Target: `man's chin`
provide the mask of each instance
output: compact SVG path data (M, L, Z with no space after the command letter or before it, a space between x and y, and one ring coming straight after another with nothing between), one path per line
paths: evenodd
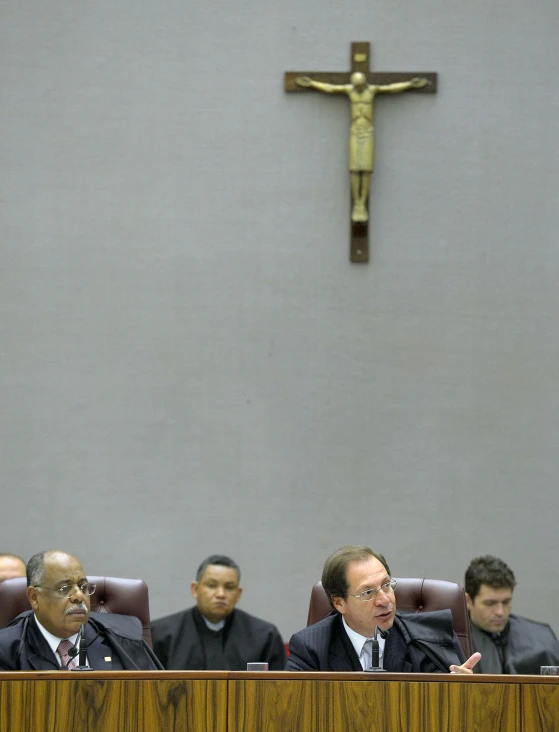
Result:
M66 623L67 627L72 628L74 633L78 631L82 624L87 623L88 618L87 614L75 614L66 616Z
M501 623L503 624L495 624L491 627L489 632L498 633L502 632L504 629L506 625L506 623Z
M206 615L209 621L215 624L220 622L224 620L231 614L231 610L225 608L225 610L212 613L212 615Z

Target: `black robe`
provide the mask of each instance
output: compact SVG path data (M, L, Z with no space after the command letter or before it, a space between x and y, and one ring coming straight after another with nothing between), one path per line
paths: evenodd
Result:
M473 649L482 653L482 659L473 670L478 673L540 674L540 666L549 665L559 665L559 643L553 631L549 625L511 614L506 628L499 634L493 634L485 632L470 622Z
M284 670L286 659L284 643L276 627L272 624L236 608L227 618L223 631L224 670L246 670L247 662L268 662L270 670ZM204 621L197 608L193 608L153 621L151 628L154 651L166 670L206 670L208 666L203 642L204 632Z
M135 617L115 614L92 612L84 630L84 635L89 665L96 670L160 670L161 665L143 638L141 622ZM60 670L59 662L35 621L33 613L30 609L16 617L10 624L0 631L0 670L10 671L19 670Z
M388 672L413 673L448 673L450 665L461 665L465 659L458 639L453 630L451 610L413 614L397 613L385 643L382 667ZM335 611L325 618L293 635L289 644L290 654L285 671L363 671L360 661L342 622L342 615Z

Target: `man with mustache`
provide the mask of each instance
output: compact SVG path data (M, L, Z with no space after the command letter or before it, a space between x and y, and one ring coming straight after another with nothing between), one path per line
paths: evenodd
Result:
M141 623L136 617L113 614L90 613L90 596L95 590L95 585L89 584L81 563L76 558L60 550L48 550L34 555L27 564L27 596L32 608L16 617L10 625L0 631L0 670L52 670L72 668L78 663L70 657L78 639L78 633L83 625L83 642L86 647L87 665L95 670L140 670L161 669L160 663L143 639Z
M325 618L293 635L289 645L290 655L285 671L361 671L371 667L371 650L367 640L373 636L376 626L381 631L390 631L385 639L378 636L380 648L380 666L387 671L406 673L473 673L472 669L482 656L475 652L466 662L453 628L450 610L401 615L396 612L394 589L396 583L391 577L389 568L383 556L364 546L348 546L337 550L325 562L321 581L335 611Z
M285 663L285 650L282 638L274 625L237 608L242 592L240 585L240 567L230 558L223 555L212 555L204 560L198 569L195 580L191 584L191 592L196 602L196 606L156 620L152 624L152 635L154 651L166 670L223 670L246 671L248 662L268 662L270 670L283 670Z

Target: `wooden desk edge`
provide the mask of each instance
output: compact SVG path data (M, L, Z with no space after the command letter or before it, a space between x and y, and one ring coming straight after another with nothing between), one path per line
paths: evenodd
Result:
M189 680L233 680L244 681L248 680L271 681L283 680L318 681L366 681L438 683L444 682L453 683L549 684L559 684L559 676L519 675L500 675L478 674L471 675L453 674L409 674L387 673L345 672L293 672L279 671L257 672L235 671L93 671L86 672L56 671L29 672L31 671L7 672L0 672L0 681L47 680L96 680L101 679L148 680L153 679L170 680L174 679Z

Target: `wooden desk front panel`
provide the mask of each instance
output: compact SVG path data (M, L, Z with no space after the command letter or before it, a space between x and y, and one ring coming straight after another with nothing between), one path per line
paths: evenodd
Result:
M373 680L369 677L366 681L276 680L248 680L230 681L228 732L299 732L308 730L324 732L457 732L461 730L476 732L520 732L520 690L517 684L459 683Z
M0 686L0 732L75 732L79 730L95 732L226 732L227 714L227 692L225 680L177 679L162 678L138 679L111 678L109 674L102 678L88 678L83 673L79 678L59 679L45 677L32 680L1 681Z
M559 732L559 683L549 683L545 684L541 683L524 683L521 688L522 712L522 729L526 732ZM553 677L541 677L549 680Z
M558 677L494 676L463 677L444 675L357 674L209 672L92 672L80 674L70 672L0 673L0 732L147 732L559 732L559 681Z

